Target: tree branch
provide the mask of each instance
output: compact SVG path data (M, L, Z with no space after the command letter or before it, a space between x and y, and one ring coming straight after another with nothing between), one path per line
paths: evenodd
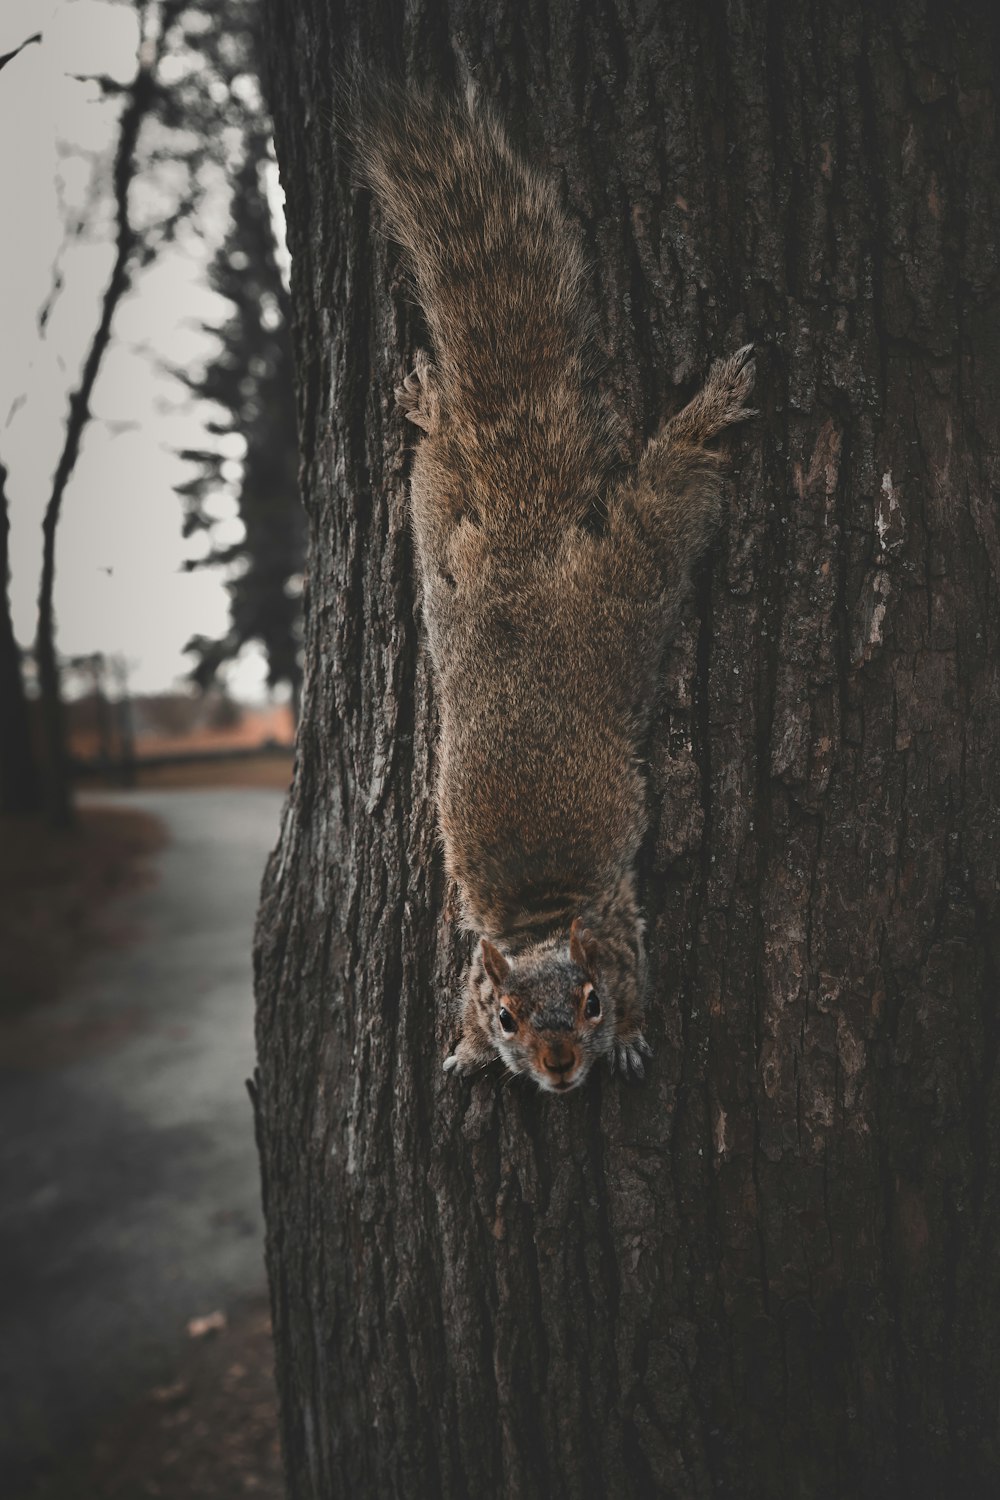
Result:
M38 32L27 38L16 48L9 52L0 56L0 71L26 48L30 45L36 43L41 43L42 39L42 33Z

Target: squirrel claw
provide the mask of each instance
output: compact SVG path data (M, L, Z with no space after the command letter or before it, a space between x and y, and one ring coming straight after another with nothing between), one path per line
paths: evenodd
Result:
M750 343L741 347L732 355L715 363L711 369L705 392L710 395L715 422L719 427L739 422L757 414L754 410L746 407L745 403L755 384L756 368L754 357L754 345Z
M434 398L431 389L431 362L425 351L418 351L415 356L413 370L405 376L403 382L395 387L395 398L406 419L426 431L430 431L434 423Z
M612 1073L619 1069L625 1079L642 1079L645 1073L644 1058L652 1057L652 1048L641 1033L636 1033L629 1038L616 1038L611 1058Z

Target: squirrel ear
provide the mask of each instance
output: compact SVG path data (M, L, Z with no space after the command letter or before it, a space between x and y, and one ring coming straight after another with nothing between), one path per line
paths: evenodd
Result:
M480 943L481 955L484 968L492 983L498 991L502 990L509 975L511 967L508 961L504 956L485 936Z
M575 918L571 924L569 949L572 961L592 978L595 976L600 948L599 942L588 929L582 928L580 918Z

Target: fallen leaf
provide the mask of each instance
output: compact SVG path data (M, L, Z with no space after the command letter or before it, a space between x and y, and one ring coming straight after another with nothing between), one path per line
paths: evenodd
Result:
M220 1309L209 1314L189 1320L187 1327L187 1332L190 1338L201 1338L224 1329L227 1324L226 1315Z
M185 1381L179 1381L172 1384L154 1387L151 1392L151 1398L160 1405L175 1406L186 1400L190 1392L190 1387Z

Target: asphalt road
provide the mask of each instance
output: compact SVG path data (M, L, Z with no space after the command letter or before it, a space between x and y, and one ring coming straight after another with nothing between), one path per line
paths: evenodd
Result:
M277 836L281 794L270 790L214 790L129 793L128 804L150 811L166 823L171 842L153 861L157 878L120 898L113 915L121 940L88 960L69 993L35 1017L18 1041L0 1051L0 1492L13 1492L54 1455L63 1456L109 1415L169 1376L185 1343L189 1318L232 1309L264 1288L259 1180L246 1080L254 1069L250 944L263 863Z

